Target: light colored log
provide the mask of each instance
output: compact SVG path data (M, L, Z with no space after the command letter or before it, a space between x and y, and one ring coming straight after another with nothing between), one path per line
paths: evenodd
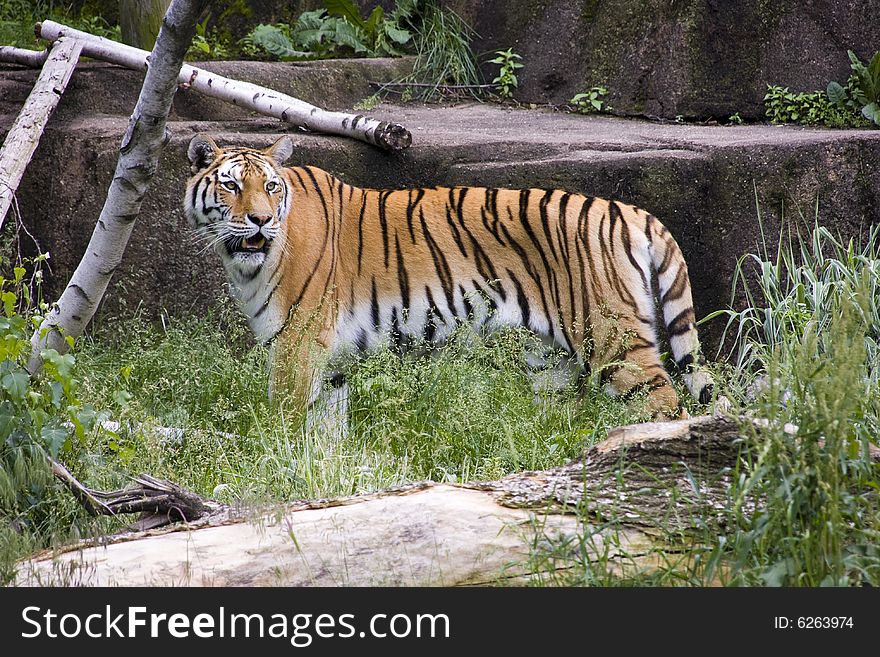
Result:
M55 42L44 64L41 72L21 111L8 132L0 150L0 230L3 224L25 170L36 149L49 118L56 107L75 69L82 47L81 43L73 39L65 38Z
M234 80L184 63L180 71L178 81L184 87L281 120L293 125L317 132L354 138L393 151L405 149L411 145L411 133L401 125L343 112L327 111L294 97L250 83ZM84 42L84 55L136 70L143 70L147 67L149 52L86 33L53 21L47 20L38 25L38 35L51 41L64 36L74 37Z
M38 51L18 48L11 46L0 46L0 63L11 63L35 68L43 66L48 56L48 50Z
M607 440L570 464L546 471L518 473L497 481L459 485L421 483L383 492L339 499L293 504L250 517L237 517L229 506L193 523L102 539L100 546L79 545L55 554L45 554L19 565L17 585L297 586L302 585L469 585L522 580L538 570L571 567L571 561L534 558L543 545L568 545L571 552L582 549L586 560L603 562L618 572L649 571L683 558L668 537L704 532L729 494L725 472L739 457L738 425L730 419L706 416L669 423L640 425L612 431Z

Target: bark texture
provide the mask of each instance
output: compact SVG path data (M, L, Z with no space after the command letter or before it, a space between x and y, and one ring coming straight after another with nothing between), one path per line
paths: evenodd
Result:
M418 483L391 490L346 498L293 503L256 514L243 515L216 503L196 522L103 539L100 546L77 545L61 553L41 555L20 566L17 585L247 585L459 585L517 581L541 569L570 567L571 562L538 557L549 546L567 546L571 552L583 545L589 560L605 560L621 570L656 568L674 558L693 531L710 531L728 492L727 470L736 464L742 442L735 420L706 416L675 422L639 425L613 430L608 439L569 464L546 471L517 473L496 481L458 485Z
M33 336L29 369L35 373L41 366L41 350L49 348L62 352L66 350L65 336L79 336L93 316L115 270L120 263L144 197L158 164L159 155L167 142L166 121L177 86L177 78L185 54L195 32L195 23L208 0L174 0L168 11L154 48L141 92L120 147L117 165L105 202L85 254L56 305Z
M69 81L76 66L82 46L79 42L67 38L56 41L44 63L40 74L20 113L10 129L0 149L0 230L11 206L19 183L36 149L46 125Z

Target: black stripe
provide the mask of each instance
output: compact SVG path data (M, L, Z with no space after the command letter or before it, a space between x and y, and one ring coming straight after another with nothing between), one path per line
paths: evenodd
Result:
M694 362L693 354L688 353L676 362L676 365L679 370L689 372L693 370L692 366Z
M530 323L530 307L522 286L519 281L511 270L507 268L507 272L513 283L517 294L517 301L521 311L522 317L522 324L527 328L531 328Z
M558 262L558 258L551 234L548 219L547 206L551 199L554 192L552 191L544 191L542 197L539 202L539 215L546 240L554 259Z
M408 274L406 270L397 232L395 230L395 240L396 258L398 281L400 289L402 304L404 311L408 310L410 305L410 295Z
M491 312L497 311L497 304L492 295L476 280L472 279L472 283L476 291L480 292L483 297L489 305Z
M644 272L632 253L632 244L629 232L629 226L626 221L622 221L621 228L621 240L628 259L633 268L637 271L641 279L643 287L646 292L650 293L650 287L649 282Z
M386 212L386 208L387 198L393 193L389 190L385 190L379 193L378 206L379 219L383 242L384 264L386 271L389 266L389 249L388 230Z
M694 311L692 307L688 307L680 312L676 317L667 324L667 332L670 337L672 337L684 334L691 330L691 324L694 318Z
M687 288L687 273L685 265L682 264L672 284L663 295L661 299L661 305L665 305L667 302L679 299L685 292Z
M464 257L468 255L460 233L452 215L453 211L455 211L457 206L455 199L455 193L461 190L449 189L449 198L446 207L445 212L447 223L450 228L455 242ZM460 207L457 207L458 219L461 221Z
M462 301L465 311L467 318L474 318L474 309L470 301L467 296L467 292L463 285L459 284L458 288L460 293L462 297Z
M430 251L439 280L450 309L454 309L453 292L453 277L449 266L445 256L442 250L437 244L428 230L423 211L420 208L420 219L424 235Z
M355 344L359 352L363 352L367 350L367 342L368 342L366 330L361 327L355 340Z
M375 276L371 276L371 310L373 325L376 330L378 330L380 326L380 313Z
M413 223L413 214L415 209L421 201L425 194L425 189L417 189L419 190L409 190L409 198L407 208L407 223L412 243L415 244L416 240L415 239ZM413 191L415 191L416 196L415 200L412 199Z
M657 374L650 380L639 383L635 385L625 392L621 394L620 399L625 402L630 400L637 394L643 391L653 392L653 391L670 385L670 380L661 374Z
M497 229L498 225L497 202L497 196L498 190L486 188L485 191L485 198L483 206L481 208L481 216L483 225L488 233L490 233L502 247L507 246L500 237ZM492 218L492 223L490 226L489 219L490 214Z
M313 172L311 166L303 168L303 169L308 175L313 185L314 189L317 193L321 202L325 215L328 214L328 208L327 203L321 190L316 177Z
M363 256L363 228L367 196L367 192L363 192L362 203L361 209L359 214L358 233L358 266L357 271L359 277L361 275Z

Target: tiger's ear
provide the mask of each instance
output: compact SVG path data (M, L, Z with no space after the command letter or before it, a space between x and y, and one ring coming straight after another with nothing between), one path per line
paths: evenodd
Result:
M208 167L220 153L220 149L212 139L207 134L201 133L193 137L189 145L187 154L191 165L192 172L195 173Z
M270 147L261 151L266 155L270 157L276 164L283 165L291 155L293 150L293 141L287 136L282 136Z

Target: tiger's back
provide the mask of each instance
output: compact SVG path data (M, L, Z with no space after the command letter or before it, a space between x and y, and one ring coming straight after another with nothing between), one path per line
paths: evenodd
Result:
M443 342L462 321L488 331L507 326L526 326L546 343L563 349L583 371L599 367L613 392L627 395L647 388L649 409L662 418L679 414L679 401L659 355L664 333L691 393L705 403L711 395L711 380L702 369L687 267L677 244L663 224L646 211L622 203L555 190L516 190L467 187L394 190L362 189L348 185L316 167L281 168L270 153L265 155L284 184L287 202L277 204L277 232L260 267L244 272L226 257L227 272L255 332L263 339L274 339L275 380L287 379L285 389L313 402L319 393L321 376L316 376L315 352L325 357L317 372L333 372L332 363L344 354L362 353L387 340L401 346L420 341ZM211 185L209 177L242 156L217 150L210 166L190 181L187 209L195 223L217 211L198 207L197 199L217 196L195 192ZM302 349L303 332L312 335L311 349ZM248 226L247 211L239 222Z

